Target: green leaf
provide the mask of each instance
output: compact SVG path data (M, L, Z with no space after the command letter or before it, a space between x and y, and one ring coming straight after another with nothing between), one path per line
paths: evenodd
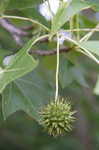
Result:
M81 68L77 66L75 66L71 68L71 73L75 81L79 84L84 87L88 87L87 88L89 87L85 79L84 74Z
M52 24L51 31L52 35L56 33L68 20L76 14L80 12L81 10L86 8L90 6L84 2L83 2L80 0L73 0L67 8L67 6L65 2L61 4L56 14L53 19Z
M67 61L66 62L66 58L64 59L65 58L61 58L60 63L59 77L59 81L61 85L62 88L64 88L73 82L73 77L70 71L70 67Z
M99 74L98 77L95 88L94 89L94 93L97 95L99 95Z
M86 42L81 42L80 45L88 50L93 53L99 56L99 41L88 41Z
M9 2L9 0L0 0L0 14L2 14L5 10Z
M29 8L25 9L22 9L21 11L23 15L24 13L24 17L33 18L31 19L36 20L41 23L50 28L50 22L49 22L41 15L40 14L38 10L36 9L38 8ZM37 25L36 28L37 26L37 30L39 33Z
M99 11L99 5L97 5L99 2L99 0L93 0L95 1L91 0L86 0L86 1L88 4L93 6L94 10Z
M19 52L14 55L13 56L13 57L10 62L4 69L2 68L0 68L0 94L6 86L8 84L12 81L26 74L31 71L37 66L38 62L39 61L34 60L34 58L28 54L28 52L34 43L33 43L35 40L35 38L33 38L20 50L19 51Z
M46 79L45 76L49 77L48 76L48 72L42 72L43 76L42 74L41 76L41 71L44 71L43 70L42 66L40 71L40 69L38 66L34 71L23 77L16 80L9 84L3 92L2 95L2 103L3 115L5 119L10 115L17 111L21 110L26 112L26 113L32 117L36 120L39 121L39 111L43 106L44 105L48 102L53 94L54 90L53 89L51 85L50 87L50 83L48 80L44 80Z
M77 45L78 46L77 51L78 51L86 55L93 60L98 64L99 64L99 62L98 58L93 55L91 51L90 53L90 48L89 50L87 46L83 46L82 42L79 42L73 39L69 38L68 37L68 41L69 41L75 45ZM81 49L78 49L79 48ZM75 48L75 50L76 50L76 49ZM96 51L97 51L97 50L96 49Z
M35 0L37 1L33 0L20 0L22 1L18 0L10 0L9 4L7 8L7 9L11 9L9 10L14 9L20 9L33 8L33 7L41 2L41 0Z
M64 88L68 86L75 81L80 85L84 87L87 87L88 89L88 85L85 79L84 73L84 69L83 71L80 65L78 66L79 65L74 65L70 63L66 60L67 59L62 57L60 61L60 68L59 77L59 81L60 83L62 88Z

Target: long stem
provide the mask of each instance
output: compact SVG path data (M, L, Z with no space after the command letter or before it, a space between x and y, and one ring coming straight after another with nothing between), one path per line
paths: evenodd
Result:
M59 47L60 49L59 40L59 34L57 32L57 60L56 73L56 90L55 97L55 101L57 101L58 97L58 92L59 86L58 88L58 83L59 69Z
M74 16L70 18L69 25L69 30L71 31L69 31L72 36L73 31L72 33L72 31L74 27ZM70 46L72 46L72 43L70 43ZM68 31L67 30L67 32L68 32Z
M80 35L79 28L80 30L79 23L79 14L77 14L76 17L76 28L78 29L77 34L77 41L81 40L80 39Z
M74 18L73 16L70 20L69 24L70 28L69 31L72 32L74 27Z

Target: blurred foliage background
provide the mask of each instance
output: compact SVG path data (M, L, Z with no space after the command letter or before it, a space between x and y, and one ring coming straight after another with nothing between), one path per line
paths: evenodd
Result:
M77 120L73 126L73 131L62 137L54 138L49 136L43 129L35 120L31 115L31 117L22 111L19 111L8 117L4 122L2 112L2 95L0 98L0 105L1 109L0 118L0 150L15 150L19 149L26 150L34 150L32 149L41 150L95 150L99 150L99 96L94 94L93 92L97 79L97 75L99 72L99 66L94 62L88 58L77 52L70 52L68 53L61 54L60 59L59 89L60 95L65 97L69 97L74 107L77 111L76 116ZM18 86L22 86L27 93L31 90L32 95L28 98L34 99L31 101L34 101L36 106L39 105L46 104L49 100L54 94L55 90L55 77L56 59L56 55L50 56L39 56L34 53L34 57L39 59L40 62L37 68L31 73L22 78L29 80L33 82L33 86L28 85L28 89L26 89L26 86L20 83L22 81L19 79L16 81ZM50 22L48 22L42 17L38 11L38 5L43 1L39 0L9 0L0 0L0 12L8 15L12 15L28 17L39 21L50 28ZM20 49L21 45L16 42L11 34L1 25L0 28L0 65L5 56L12 54ZM94 28L99 21L99 8L97 8L97 11L93 9L88 9L80 13L80 27L85 28ZM46 42L44 43L39 43L32 48L35 50L51 50L56 48L56 42L52 42L50 43ZM8 20L15 26L22 29L26 29L26 27L33 25L27 21L23 21L10 19ZM38 34L42 29L35 25L34 24L32 30L27 30L30 34L32 31L32 36ZM99 40L99 32L94 33L90 40ZM31 35L27 36L22 36L23 44L30 39ZM10 107L15 101L17 99L12 99L14 102L9 104L9 109L7 106L7 111L11 109ZM6 95L5 99L7 99L7 93L5 92L3 93ZM64 44L65 46L69 43L65 42ZM13 88L13 93L17 93ZM83 31L81 35L85 34ZM17 108L17 105L13 106ZM15 88L15 85L12 86Z

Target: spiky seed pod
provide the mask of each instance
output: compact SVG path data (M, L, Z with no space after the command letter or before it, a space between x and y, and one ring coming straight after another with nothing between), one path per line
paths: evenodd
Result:
M71 109L71 105L69 101L68 103L65 99L64 101L64 98L58 98L58 100L57 101L53 101L42 109L40 113L41 117L40 124L46 129L49 134L55 137L58 136L66 134L64 133L69 131L72 130L72 122L74 122L75 118L73 115L74 115L75 111L72 111Z

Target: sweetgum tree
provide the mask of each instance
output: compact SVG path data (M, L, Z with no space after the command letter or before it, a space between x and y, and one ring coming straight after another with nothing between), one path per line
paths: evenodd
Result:
M12 114L19 111L23 111L31 117L31 119L35 119L40 125L42 125L49 134L55 136L64 135L64 133L69 131L73 128L78 133L81 126L81 123L87 119L82 119L83 114L82 111L84 112L90 121L95 121L99 125L99 120L94 116L98 114L98 102L95 100L99 98L99 79L98 75L99 71L99 24L98 20L99 4L98 6L99 0L50 0L46 1L38 0L1 0L0 3L0 83L1 105L1 116L5 120ZM83 137L83 144L87 145ZM75 124L71 124L74 122L75 120ZM79 135L82 135L81 131ZM73 109L71 105L73 105Z

